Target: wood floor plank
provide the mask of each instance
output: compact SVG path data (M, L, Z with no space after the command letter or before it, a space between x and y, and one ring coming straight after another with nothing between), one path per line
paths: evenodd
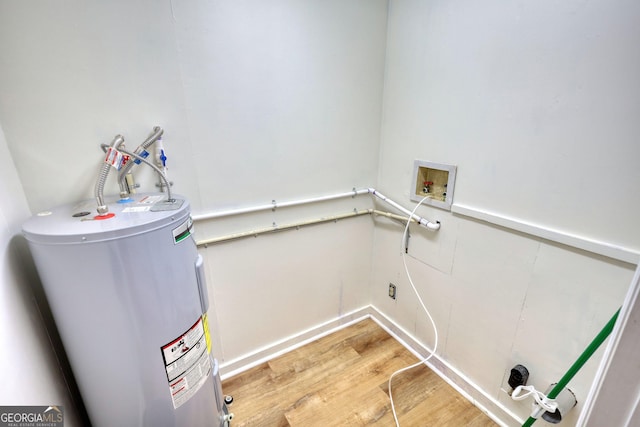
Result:
M274 372L271 367L272 361L268 362L253 370L250 374L255 380L251 382L234 381L237 377L241 377L245 374L233 378L224 383L224 394L231 394L236 402L251 403L249 410L236 414L247 423L238 425L271 425L259 423L260 417L276 412L280 413L279 420L284 420L284 412L295 404L297 400L309 392L318 382L322 386L327 383L339 373L344 371L349 364L360 357L353 349L343 349L320 363L310 364L306 362L309 358L301 358L297 360L301 363L287 369L280 367L278 372ZM234 413L239 405L234 405ZM226 389L234 390L233 394ZM235 426L240 421L234 421ZM245 418L244 414L250 415ZM296 400L292 400L295 395Z
M388 396L388 378L393 372L416 362L414 356L373 321L368 319L336 332L260 365L223 382L223 393L234 396L234 404L229 408L235 415L233 427L249 426L268 427L394 426L394 421ZM401 427L462 427L488 427L497 425L426 366L419 366L412 370L398 375L393 379L392 392Z
M407 365L403 359L398 357L399 349L386 347L378 350L376 358L363 358L355 365L336 376L329 382L314 390L313 399L308 399L305 405L301 405L286 413L287 418L292 426L309 426L312 421L320 418L325 413L332 413L332 423L336 418L340 422L354 414L358 414L357 418L363 421L357 425L363 425L380 418L377 414L381 408L387 411L388 397L377 385L387 377L388 373L403 367ZM378 403L376 409L371 408ZM363 419L367 419L367 423L364 423Z
M284 413L291 427L302 427L319 425L328 426L346 426L373 425L388 412L388 399L386 394L379 389L365 389L357 388L349 395L342 394L334 396L324 396L317 394L306 400L305 404Z

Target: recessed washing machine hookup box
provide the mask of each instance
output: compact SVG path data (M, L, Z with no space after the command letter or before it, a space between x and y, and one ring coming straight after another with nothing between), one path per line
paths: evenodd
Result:
M419 202L424 199L423 203L432 206L447 210L451 210L455 182L456 170L456 166L420 160L414 160L413 174L409 194L412 201Z

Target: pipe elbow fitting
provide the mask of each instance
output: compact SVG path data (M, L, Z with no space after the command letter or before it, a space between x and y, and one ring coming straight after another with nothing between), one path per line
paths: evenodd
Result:
M428 230L435 231L439 230L441 226L441 224L439 221L433 222L428 221L423 218L423 219L420 220L420 224L428 229Z

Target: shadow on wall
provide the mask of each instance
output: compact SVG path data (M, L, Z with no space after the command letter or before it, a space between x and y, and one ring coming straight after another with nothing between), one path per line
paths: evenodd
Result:
M65 416L69 422L73 417L77 419L78 425L91 426L91 424L60 337L30 251L26 239L21 235L15 235L9 243L9 261L13 267L15 274L23 279L15 282L17 288L17 293L20 297L25 307L34 308L29 310L33 315L29 316L31 321L30 330L40 330L44 329L54 352L49 353L51 359L49 365L59 367L74 408L65 408ZM26 283L29 285L21 287L18 283Z

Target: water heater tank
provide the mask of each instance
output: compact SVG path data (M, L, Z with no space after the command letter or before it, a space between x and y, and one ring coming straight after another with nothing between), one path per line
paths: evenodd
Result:
M165 202L166 194L134 195L131 203L118 203L115 199L109 203L109 219L95 218L95 200L64 206L33 216L24 224L23 231L28 242L61 338L93 426L166 426L187 427L228 425L227 410L223 399L216 360L212 357L207 318L208 299L202 261L192 236L192 224L188 202L177 195L174 203Z

